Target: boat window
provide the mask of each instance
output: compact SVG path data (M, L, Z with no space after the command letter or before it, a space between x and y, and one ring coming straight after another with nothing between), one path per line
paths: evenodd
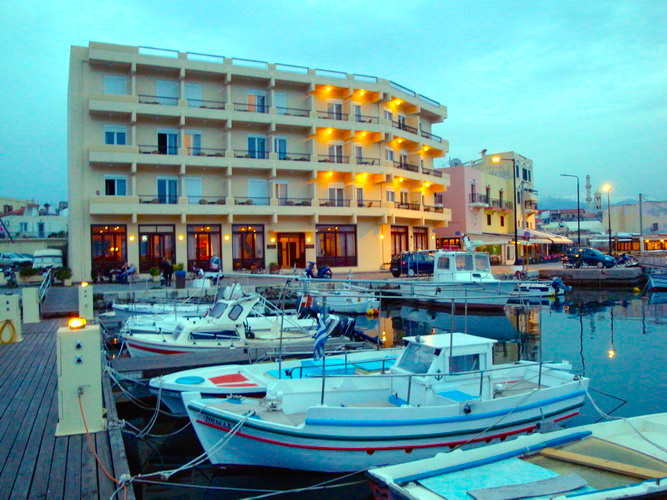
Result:
M480 271L490 271L490 265L488 256L484 254L485 255L475 255L475 270Z
M427 373L430 366L435 357L435 349L431 347L413 343L409 343L403 356L397 366L399 368L414 373L422 374Z
M473 271L473 256L470 254L463 254L461 255L456 255L456 271Z
M449 257L439 257L438 260L438 266L437 264L438 269L444 269L448 270L450 265L449 262Z
M225 331L211 332L206 332L202 331L198 332L192 332L190 335L191 340L208 340L231 339L240 339L239 333L235 330L223 330Z
M216 318L220 318L227 307L227 304L223 302L217 302L209 312L209 316L215 317Z
M433 254L421 254L424 256L422 257L424 262L432 264L435 260L435 258Z
M239 318L239 317L243 311L243 307L241 305L237 304L233 306L228 314L228 316L231 320L235 320Z
M453 356L451 359L450 373L459 373L464 372L475 371L480 369L479 359L480 355L478 354L470 354L472 355Z

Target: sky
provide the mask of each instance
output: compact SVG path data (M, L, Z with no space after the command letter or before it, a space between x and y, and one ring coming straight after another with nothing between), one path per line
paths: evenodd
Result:
M474 160L484 148L491 152L515 151L534 160L535 182L542 199L576 199L575 180L561 177L561 172L580 175L583 201L585 175L591 175L593 190L609 182L615 200L636 199L639 192L654 200L667 200L667 160L663 148L667 142L667 2L663 0L506 1L373 1L263 1L201 0L196 2L111 0L66 1L1 2L0 16L1 93L4 97L0 122L0 196L24 197L54 203L67 198L67 94L69 47L94 41L147 46L254 59L373 75L390 79L448 106L448 118L433 131L450 141L448 159Z

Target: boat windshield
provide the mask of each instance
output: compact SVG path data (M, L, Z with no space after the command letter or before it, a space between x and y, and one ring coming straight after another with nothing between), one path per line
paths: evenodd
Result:
M396 367L414 373L423 374L427 373L435 357L435 349L429 346L411 343L406 347L406 350Z
M209 316L215 317L216 318L220 318L226 309L227 308L227 304L223 302L217 302L209 312Z
M484 254L475 255L475 271L485 271L490 272L490 264L488 255Z
M474 271L473 262L473 255L469 254L456 254L456 271Z

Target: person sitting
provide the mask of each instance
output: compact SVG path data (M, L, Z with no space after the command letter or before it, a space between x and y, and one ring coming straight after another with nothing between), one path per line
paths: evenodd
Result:
M130 264L126 269L126 270L121 272L117 277L118 283L122 283L126 284L128 283L130 278L136 274L136 268L134 264Z

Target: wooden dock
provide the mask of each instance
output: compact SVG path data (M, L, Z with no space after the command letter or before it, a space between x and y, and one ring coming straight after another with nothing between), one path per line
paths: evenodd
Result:
M119 485L108 479L92 453L86 435L55 438L55 431L58 418L56 354L56 331L65 321L52 319L23 327L23 342L0 346L0 498L109 498ZM114 479L130 473L120 428L111 426L111 429L90 435L96 454ZM105 404L108 410L107 418L111 421L117 420L116 409L110 386L105 378L103 385ZM129 485L121 496L134 500L134 489Z
M78 287L49 287L44 298L41 308L41 314L43 318L64 317L77 315L79 310L78 295Z

